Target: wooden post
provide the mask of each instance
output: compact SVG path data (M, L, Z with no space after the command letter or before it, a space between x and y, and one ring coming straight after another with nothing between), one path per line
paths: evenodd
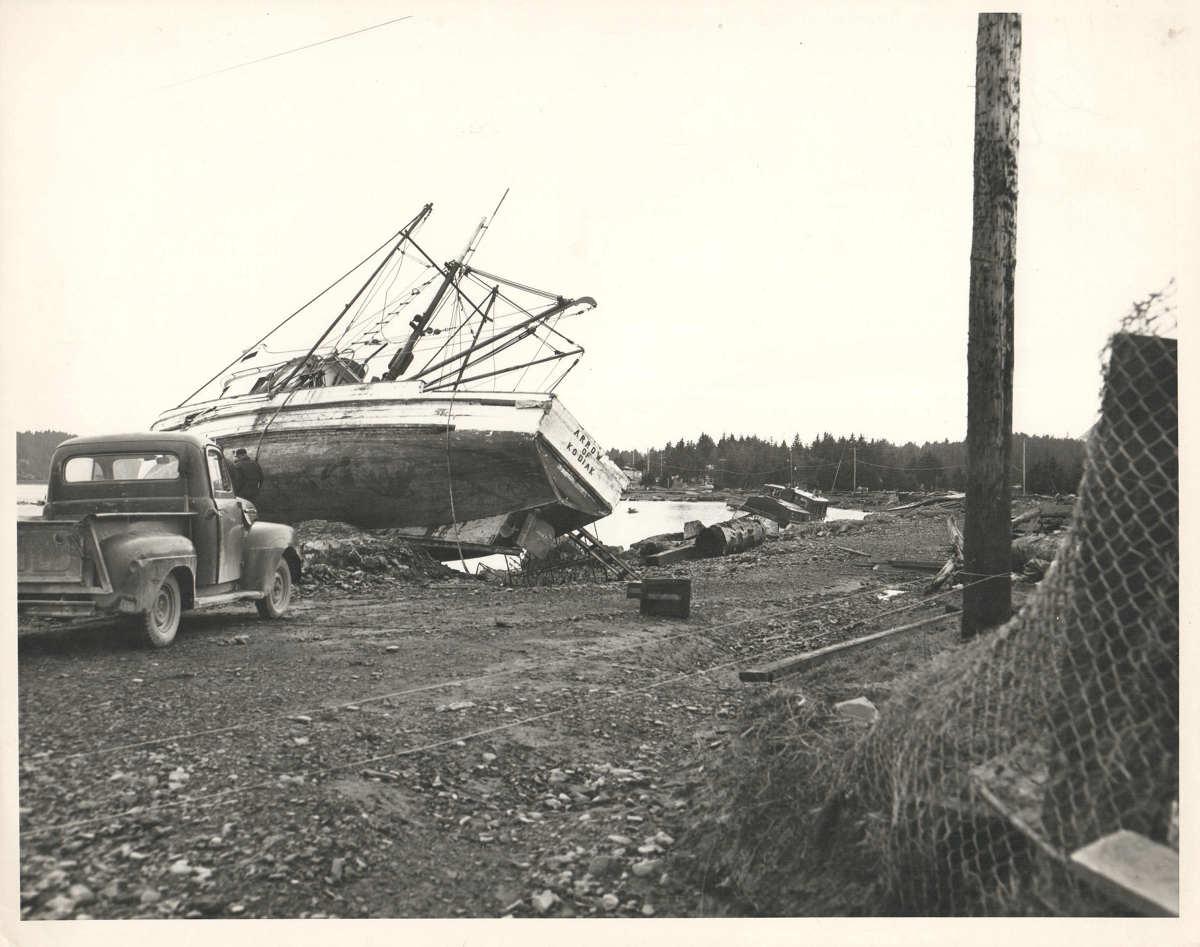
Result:
M1011 616L1010 548L1011 540L1011 490L1009 469L1012 435L1015 244L1016 232L1019 78L1021 34L1019 13L984 13L979 15L977 41L973 217L969 301L967 475L964 535L964 590L961 634L964 641L974 637L979 631L1002 624Z

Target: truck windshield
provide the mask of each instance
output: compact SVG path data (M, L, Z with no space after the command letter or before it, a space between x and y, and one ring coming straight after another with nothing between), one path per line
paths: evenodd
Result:
M64 480L69 483L96 481L139 480L174 480L180 477L178 456L171 453L150 453L146 454L110 454L72 457L64 464Z

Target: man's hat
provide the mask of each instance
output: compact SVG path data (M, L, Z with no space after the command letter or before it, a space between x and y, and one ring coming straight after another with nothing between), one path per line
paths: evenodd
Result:
M235 451L235 455L238 456L243 455L247 455L247 450L244 448L240 448Z

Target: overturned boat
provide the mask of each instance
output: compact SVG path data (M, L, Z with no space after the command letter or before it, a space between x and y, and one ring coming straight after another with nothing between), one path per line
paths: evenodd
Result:
M553 393L584 351L561 331L562 321L596 307L591 297L569 299L475 269L469 262L488 224L482 220L462 253L451 262L437 264L414 239L433 207L427 204L400 232L306 306L294 313L178 406L163 413L152 427L157 430L187 430L210 437L228 451L244 448L263 469L266 478L254 502L264 519L289 523L312 519L337 520L370 529L387 529L444 559L525 550L540 558L559 535L572 532L612 513L628 480ZM296 317L377 261L371 274L314 343L291 347L298 329Z

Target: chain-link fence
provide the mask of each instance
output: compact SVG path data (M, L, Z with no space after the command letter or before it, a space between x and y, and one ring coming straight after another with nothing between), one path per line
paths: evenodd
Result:
M853 800L863 845L880 860L879 903L898 913L1106 913L1112 908L1073 880L1064 860L1069 853L1121 827L1166 842L1178 791L1178 446L1176 342L1156 337L1121 334L1113 338L1100 421L1089 439L1087 462L1067 540L1037 593L1013 621L972 645L945 655L895 695L842 769L836 798L840 811Z

